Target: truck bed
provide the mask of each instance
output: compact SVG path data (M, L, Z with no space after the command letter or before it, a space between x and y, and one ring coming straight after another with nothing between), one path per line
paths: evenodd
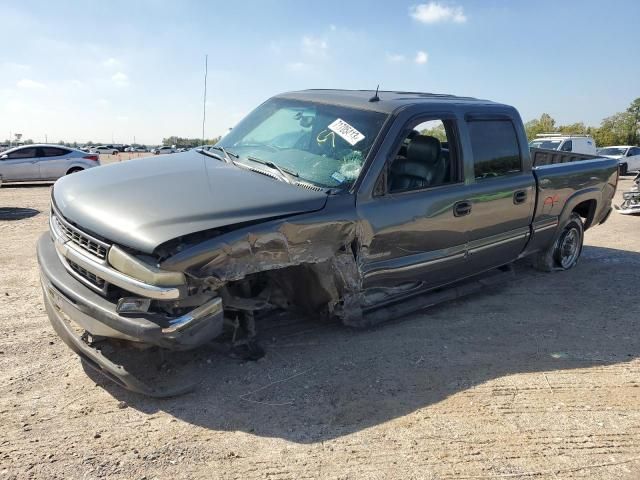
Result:
M601 158L597 156L592 155L569 152L554 150L535 148L530 148L532 163L533 167L556 164L568 163Z

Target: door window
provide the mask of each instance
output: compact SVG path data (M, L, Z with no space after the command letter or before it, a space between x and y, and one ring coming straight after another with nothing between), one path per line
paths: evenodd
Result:
M65 155L69 153L69 151L65 149L53 147L42 147L43 155L45 157L53 157Z
M21 149L8 153L8 159L17 159L36 158L36 147L29 147Z
M453 121L447 120L435 119L433 120L413 122L406 131L388 170L387 181L387 188L389 192L397 192L419 190L458 182L460 178L460 171L455 138Z
M566 141L565 141L561 148L561 151L570 152L572 151L572 140L568 140Z
M475 179L483 179L503 176L522 171L522 165L519 146L514 126L510 120L476 120L468 122L468 126L474 160Z

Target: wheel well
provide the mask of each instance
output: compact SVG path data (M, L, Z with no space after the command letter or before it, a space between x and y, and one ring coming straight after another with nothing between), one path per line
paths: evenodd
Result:
M65 173L68 174L84 170L84 168L80 167L72 167Z
M597 204L596 200L593 199L584 201L575 206L572 211L576 213L583 218L584 230L587 230L591 225L593 221L595 215Z

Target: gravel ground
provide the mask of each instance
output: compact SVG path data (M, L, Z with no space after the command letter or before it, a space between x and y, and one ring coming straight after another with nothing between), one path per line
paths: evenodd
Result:
M203 379L196 392L175 399L155 400L134 395L83 369L79 360L54 334L42 306L35 249L36 238L47 229L49 186L0 187L0 426L0 480L11 478L81 479L234 478L302 479L307 478L425 479L536 478L565 479L640 479L640 344L637 339L640 309L632 296L640 281L640 218L613 214L606 224L588 231L582 261L572 272L545 275L519 264L516 279L507 285L439 306L372 330L360 331L294 319L262 329L267 356L259 362L242 363L211 348L199 351L181 374L198 375ZM617 197L631 185L631 176L622 180Z

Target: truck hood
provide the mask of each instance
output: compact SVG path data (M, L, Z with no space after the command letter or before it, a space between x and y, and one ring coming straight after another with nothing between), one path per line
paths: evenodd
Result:
M54 184L53 199L57 208L64 217L84 230L98 235L112 242L148 253L164 242L183 235L240 223L319 210L324 207L327 197L326 193L309 190L225 163L194 151L140 159L94 168L61 178Z

